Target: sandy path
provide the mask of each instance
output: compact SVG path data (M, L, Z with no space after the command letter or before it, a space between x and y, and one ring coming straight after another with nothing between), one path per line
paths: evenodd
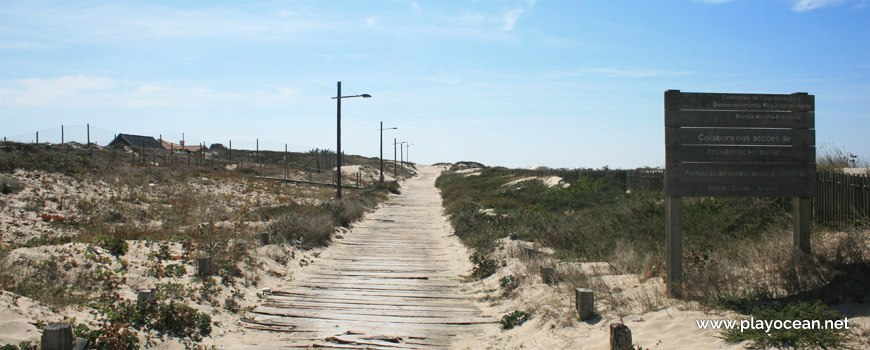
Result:
M323 346L329 348L395 348L438 349L449 348L454 341L480 332L480 324L497 322L495 318L487 317L474 305L470 296L461 290L461 274L467 274L468 266L465 250L450 234L451 228L442 215L440 196L433 183L442 169L437 167L421 167L421 175L408 181L401 194L392 198L322 253L316 264L307 268L256 308L249 329L269 329L280 333L280 342L273 339L244 339L251 348L274 348Z

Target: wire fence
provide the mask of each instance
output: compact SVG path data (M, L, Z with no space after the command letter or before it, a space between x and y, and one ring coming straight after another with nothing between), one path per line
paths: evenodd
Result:
M46 149L55 148L57 154L67 157L85 157L96 158L111 165L147 166L152 167L194 167L231 170L247 175L289 182L306 183L336 186L336 171L337 157L334 151L326 149L313 149L306 152L293 152L288 149L288 144L266 143L272 150L260 150L261 143L258 138L251 142L242 142L241 146L253 146L248 149L233 149L233 141L228 139L226 143L213 143L209 145L201 139L183 134L168 134L155 137L133 135L138 140L148 140L148 143L126 142L117 133L85 123L84 125L63 125L13 137L3 136L4 147L9 147L15 143L33 145ZM363 163L374 163L371 159L359 156L348 156L342 153L342 187L363 188L374 184L372 172L379 178L376 167L368 166L363 173ZM409 169L413 166L406 163L385 159L385 174L390 179L410 176ZM177 143L165 141L178 139ZM274 151L281 147L285 151Z

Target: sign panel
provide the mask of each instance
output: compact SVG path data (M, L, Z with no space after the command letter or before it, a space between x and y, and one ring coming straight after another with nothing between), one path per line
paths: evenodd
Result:
M742 127L765 128L794 128L809 129L814 128L814 113L806 112L749 111L709 111L687 110L667 110L666 115L666 127Z
M754 111L814 111L814 96L801 93L786 95L760 94L731 94L709 93L679 93L678 104L671 109L717 110Z
M689 128L666 128L666 144L693 145L746 145L807 146L815 144L814 130L763 129Z
M797 182L802 181L807 182L814 178L815 173L813 165L807 164L749 164L713 163L678 163L676 164L669 164L666 176L669 182L719 183L730 183L743 181L752 182Z
M743 163L796 163L809 164L813 162L813 150L808 147L782 147L760 146L736 146L706 145L690 146L673 144L666 146L667 162L676 163L682 162Z
M781 183L774 183L768 182L762 183L750 182L709 184L701 183L689 183L669 184L668 194L670 197L672 192L679 194L677 197L812 197L815 193L815 181L809 182Z
M803 93L785 95L751 94L688 93L672 90L665 93L666 159L666 192L669 197L694 196L811 196L815 189L815 159L814 96Z

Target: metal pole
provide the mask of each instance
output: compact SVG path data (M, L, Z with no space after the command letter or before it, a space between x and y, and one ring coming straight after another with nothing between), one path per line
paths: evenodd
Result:
M232 161L232 152L231 154L232 148L232 144L231 140L229 140L229 144L228 155L229 161Z
M61 125L62 136L61 140L61 144L65 143L64 142L64 127L65 126Z
M89 123L86 124L87 130L87 145L90 145L90 136L89 127Z
M380 175L379 182L382 183L384 182L383 169L383 123L381 120L380 125L380 141L379 145L380 151Z
M397 164L397 149L396 151L397 140L398 139L394 138L394 179L397 180L398 180L397 169L398 165Z
M337 84L337 127L337 145L336 158L337 162L336 179L337 188L336 199L341 199L341 160L342 162L341 155L341 84L340 80Z
M36 131L36 142L34 143L38 144L39 142L39 138L38 131Z
M405 167L404 156L404 147L403 145L407 142L401 142L403 143L399 143L400 159L401 164L404 170Z
M285 163L285 178L286 180L289 176L289 168L288 163L289 159L288 154L288 147L286 143L285 144L285 153L284 157Z

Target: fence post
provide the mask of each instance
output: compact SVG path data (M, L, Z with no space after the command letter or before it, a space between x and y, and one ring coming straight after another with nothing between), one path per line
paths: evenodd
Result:
M681 197L676 197L666 196L666 286L667 294L678 297L681 295L682 270L682 243L681 220L681 213L682 209L681 202Z

